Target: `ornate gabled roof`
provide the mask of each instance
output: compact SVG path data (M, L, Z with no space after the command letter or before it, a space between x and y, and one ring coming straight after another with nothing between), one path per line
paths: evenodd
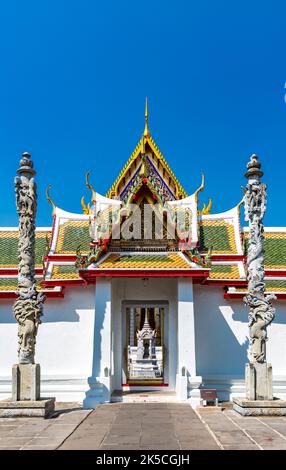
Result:
M88 252L90 243L89 228L89 220L70 220L65 222L59 226L57 238L55 247L54 254L75 254L79 246L84 253Z
M49 255L70 255L75 254L80 245L83 252L88 252L90 243L89 226L89 215L83 214L76 214L68 212L56 207L54 210L54 221L50 246Z
M201 185L193 195L189 196L182 187L150 134L148 119L148 107L146 106L144 132L134 151L105 197L95 192L87 177L87 186L92 192L91 203L86 207L83 200L84 214L70 213L59 208L53 203L47 189L47 198L53 207L53 228L36 228L36 272L38 286L51 296L63 296L63 285L85 285L95 282L98 276L135 277L193 276L194 281L224 286L226 298L242 298L247 289L246 268L245 263L248 241L248 228L240 229L240 204L225 212L217 214L208 214L211 203L198 212L198 192L204 188L204 176ZM146 202L153 205L154 219L159 214L158 207L164 207L163 219L164 227L163 238L151 237L149 241L142 236L146 227L142 224L141 237L130 242L129 237L109 237L113 233L103 230L113 218L113 210L116 206L115 227L121 229L121 223L127 222L129 217L127 203L136 201L144 216ZM281 298L286 298L286 228L269 228L265 227L265 260L266 291L278 293ZM18 236L18 228L1 228L0 233L0 297L16 297L18 260L17 254ZM190 215L191 230L185 239L176 234L175 240L168 237L170 226L166 223L167 217L172 208L177 215ZM176 216L169 222L175 226Z
M42 260L46 253L46 236L51 237L51 228L36 228L36 260L37 284L51 297L63 297L63 285L82 285L86 283L75 266L76 252L79 243L81 243L84 251L88 252L90 239L88 216L80 214L72 214L56 208L53 230L52 243L56 249L51 249L47 258L47 270L44 284L43 281ZM230 211L210 216L203 216L201 220L204 232L204 240L209 240L215 248L211 268L208 273L203 274L209 277L203 282L226 286L225 298L241 299L247 291L246 274L244 260L247 249L248 228L243 229L242 234L246 242L244 257L241 250L241 244L237 245L234 222L238 222L238 212L236 207ZM174 252L160 253L108 253L98 263L97 269L111 273L115 271L138 272L151 271L172 272L187 272L199 268L190 262L183 253ZM275 292L280 299L286 299L286 228L277 228L265 227L265 254L266 292ZM17 283L17 250L18 228L3 228L0 232L0 297L16 297ZM225 248L226 244L233 247L231 254ZM228 241L221 240L227 232ZM220 227L225 227L223 234Z
M241 239L239 214L239 204L232 209L222 213L214 214L202 215L200 223L200 251L206 252L212 247L212 254L237 255L243 255L243 249Z
M148 123L148 108L146 105L145 120L145 129L142 136L131 155L122 169L119 175L107 193L107 197L112 198L119 198L126 187L139 170L142 164L142 156L147 154L153 169L164 182L169 189L175 199L183 198L187 196L187 194L173 172L150 133Z

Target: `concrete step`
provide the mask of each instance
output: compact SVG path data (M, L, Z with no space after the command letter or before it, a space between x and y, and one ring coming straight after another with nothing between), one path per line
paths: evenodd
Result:
M168 391L160 391L162 390L156 391L114 391L111 396L111 402L116 403L114 402L133 403L139 402L158 403L162 403L179 402L177 397L176 392Z

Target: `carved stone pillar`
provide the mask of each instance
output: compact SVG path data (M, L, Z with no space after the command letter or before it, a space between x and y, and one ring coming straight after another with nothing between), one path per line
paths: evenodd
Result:
M248 244L247 267L248 293L244 300L249 309L249 359L251 364L261 363L266 363L266 349L267 333L266 328L273 320L276 313L271 301L277 299L273 294L265 295L264 268L264 251L263 247L264 237L264 232L263 219L266 208L266 185L259 180L263 175L261 169L261 165L256 155L252 155L250 161L247 166L248 170L245 176L248 178L248 183L245 189L245 220L249 222L249 235Z
M248 352L250 364L246 366L247 392L247 398L254 399L268 400L273 398L272 391L272 370L271 365L267 364L266 359L267 326L273 321L275 314L275 310L271 302L277 298L272 294L265 296L264 267L264 251L263 247L264 235L263 219L266 208L266 185L259 180L263 175L261 169L261 165L256 155L252 155L250 161L247 166L246 178L248 178L248 183L245 189L245 218L249 223L249 235L248 244L247 267L248 293L244 299L245 303L249 308L249 348Z
M18 253L19 264L18 273L18 297L14 305L14 315L18 323L18 338L19 344L18 351L19 363L12 367L12 400L2 401L0 405L0 416L46 416L54 410L54 399L40 399L40 365L35 363L35 351L36 337L45 298L43 294L37 290L35 275L35 221L37 205L37 199L36 184L34 180L35 173L29 153L25 152L22 157L15 181L16 204L19 217L19 230Z
M35 172L33 168L33 164L30 158L30 153L24 153L20 162L20 167L17 171L18 175L15 179L16 204L19 217L19 231L18 254L19 262L18 285L18 297L14 305L14 315L18 323L18 336L19 342L18 355L20 364L34 364L35 348L36 338L38 327L41 321L42 309L45 298L43 294L37 291L35 276L35 221L37 205L37 195L36 184L34 180Z
M248 293L243 300L249 309L249 347L248 352L249 362L246 366L245 380L246 384L246 399L234 398L234 409L244 415L286 414L285 402L273 399L272 374L272 366L266 360L267 327L274 320L275 310L271 302L277 298L273 294L265 295L264 250L263 246L264 236L263 218L266 208L266 185L259 180L263 175L257 155L252 155L247 166L247 171L245 175L248 180L244 193L245 213L245 220L249 222L249 229L247 263Z

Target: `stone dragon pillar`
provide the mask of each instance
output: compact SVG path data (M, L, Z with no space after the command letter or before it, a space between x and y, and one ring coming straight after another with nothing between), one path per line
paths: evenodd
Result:
M263 249L264 233L263 219L266 209L266 185L259 180L263 175L261 169L261 165L256 155L252 155L248 164L245 176L249 181L244 190L245 220L249 222L249 230L247 260L247 268L248 294L244 297L244 301L249 309L249 347L248 352L249 362L246 366L246 398L249 400L273 400L272 373L272 365L267 363L266 356L267 327L273 320L275 316L275 309L272 305L272 301L277 299L274 294L265 295L264 248Z
M0 417L21 416L47 416L54 411L55 398L41 399L40 394L40 365L35 363L35 347L38 328L45 298L44 294L37 290L35 275L35 221L37 205L37 197L36 184L34 180L35 173L29 153L25 152L22 157L15 181L16 205L19 218L19 230L18 253L19 264L18 271L18 296L14 306L14 315L18 323L18 363L12 366L12 399L0 402Z
M14 305L14 315L18 323L18 334L19 346L18 350L19 364L34 364L35 348L36 338L38 326L41 322L40 318L42 314L43 303L45 299L43 293L38 292L36 287L35 272L35 221L37 205L37 190L34 178L35 174L29 152L24 152L20 163L20 167L17 171L18 175L15 180L16 205L19 218L19 231L18 254L19 261L18 282L18 297Z
M247 171L245 176L248 180L244 193L245 220L249 222L249 231L247 257L247 270L248 292L243 299L249 310L249 345L248 354L249 362L245 368L245 379L246 393L245 398L239 397L232 397L233 409L243 416L286 416L286 401L281 399L273 398L272 365L267 363L266 352L267 328L275 318L275 309L271 303L277 298L274 294L265 294L264 249L264 232L263 219L266 209L266 185L260 181L263 174L257 155L252 155L247 165Z
M251 364L262 364L266 363L266 349L267 333L266 328L273 320L275 316L275 310L271 302L277 298L273 294L265 295L264 268L264 251L263 247L264 235L263 219L266 208L266 185L259 180L263 175L261 169L261 165L256 155L252 155L250 161L247 166L247 171L245 175L248 179L248 183L245 189L244 201L245 205L245 220L249 222L249 235L248 244L247 267L248 293L244 299L245 303L249 308L249 336L250 340L249 349L249 359Z
M264 250L264 234L263 219L266 208L266 185L259 180L263 175L257 155L252 155L247 165L247 171L245 176L248 180L244 193L245 219L249 224L248 248L247 253L247 270L248 292L243 299L249 310L248 318L249 334L248 363L245 368L245 377L246 395L245 399L233 398L234 409L243 415L252 415L285 414L286 410L284 402L273 400L272 372L272 365L266 362L266 356L267 327L273 321L275 314L275 309L272 305L272 301L276 299L274 294L265 295Z

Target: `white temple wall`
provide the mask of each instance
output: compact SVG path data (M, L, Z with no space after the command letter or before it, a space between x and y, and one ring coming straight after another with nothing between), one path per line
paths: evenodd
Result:
M13 364L18 362L17 351L18 346L17 329L17 323L13 315L13 305L12 300L9 299L5 300L1 300L0 303L0 378L2 378L11 375L11 369Z
M44 305L44 314L38 331L36 349L36 362L41 364L42 384L41 396L56 396L58 401L82 401L88 388L87 379L92 369L94 321L94 304L95 286L86 287L65 287L65 298L53 299L47 299ZM0 399L8 398L11 394L11 365L17 362L17 324L13 317L11 299L0 303Z
M95 303L95 285L87 287L66 287L64 299L47 299L44 308L43 322L39 328L36 349L36 361L41 364L42 376L42 396L56 396L58 401L82 401L88 388L87 378L92 374ZM220 399L228 399L234 396L244 395L244 369L247 358L248 339L247 310L241 300L225 300L222 287L194 285L195 342L197 375L202 377L204 386L218 389ZM143 279L133 279L121 278L112 280L112 338L111 365L112 389L120 389L122 381L123 342L122 331L122 301L165 301L169 303L168 322L169 381L170 387L174 389L178 357L177 332L178 296L176 279L168 278L151 278L144 284ZM268 361L273 364L274 384L274 395L286 399L286 302L278 301L274 303L277 310L275 320L268 329L267 355ZM0 300L0 399L8 398L11 394L11 367L17 360L17 324L13 317L11 300Z
M220 391L219 395L220 399L228 399L234 396L244 396L244 370L247 360L248 338L248 311L241 300L224 300L222 287L216 286L210 286L194 285L195 326L196 334L196 352L197 374L202 376L204 385L210 388L215 388ZM268 329L267 361L273 365L274 385L274 395L282 398L286 396L286 302L274 302L277 311L275 320Z

